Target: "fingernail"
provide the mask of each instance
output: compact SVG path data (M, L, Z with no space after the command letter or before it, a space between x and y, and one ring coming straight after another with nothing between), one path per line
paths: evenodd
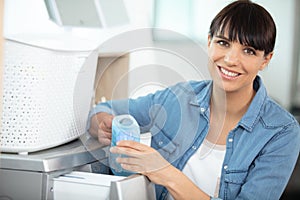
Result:
M116 147L111 147L110 150L111 154L112 153L116 150Z

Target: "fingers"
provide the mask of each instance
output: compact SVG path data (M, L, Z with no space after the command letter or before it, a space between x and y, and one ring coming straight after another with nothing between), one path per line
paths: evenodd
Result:
M126 155L132 157L137 157L139 153L140 152L136 150L131 148L123 147L113 146L115 147L111 147L110 150L111 153L118 154Z
M100 113L100 114L97 115L97 118L100 123L99 124L104 131L111 132L112 125L112 121L114 116L113 115Z
M125 156L120 156L115 160L120 164L123 169L143 174L147 176L155 176L154 174L162 169L163 169L168 166L170 166L170 163L161 156L158 151L146 145L140 144L136 142L132 141L120 141L118 145L119 146L111 147L110 149L111 153L120 154Z
M100 144L106 146L110 145L111 141L111 134L112 130L111 129L112 125L112 121L114 116L110 114L102 112L103 113L98 113L91 118L91 124L89 130L88 130L91 136L92 136L99 141Z
M107 138L99 138L98 136L98 140L101 145L105 146L109 146L111 142L111 139Z
M133 171L139 173L144 173L148 171L147 167L150 167L142 164L142 160L138 159L139 158L127 157L119 157L115 160L119 163L120 163L121 167L126 170Z
M115 160L121 165L123 169L140 173L145 174L145 175L162 169L170 165L170 163L169 163L160 157L152 155L148 155L147 157L141 156L142 157L137 156L139 157L119 157Z
M143 173L144 171L144 169L143 171L139 165L127 164L122 163L120 164L122 168L126 170L131 171L138 173Z
M106 138L111 139L112 132L110 127L109 129L102 121L99 125L98 132L98 137L102 138L100 137L102 137Z
M126 140L122 140L117 143L117 146L109 148L111 153L120 154L126 155L132 157L146 157L150 155L151 154L156 153L156 149L155 151L153 148L141 143L133 141Z
M98 131L97 135L99 143L106 146L110 145L111 141L111 135L112 137L111 131L104 131L103 129L99 128Z
M127 148L135 149L135 150L143 152L148 151L151 149L152 149L152 148L146 145L135 141L129 140L121 140L123 141L119 141L117 144L118 147L122 147Z

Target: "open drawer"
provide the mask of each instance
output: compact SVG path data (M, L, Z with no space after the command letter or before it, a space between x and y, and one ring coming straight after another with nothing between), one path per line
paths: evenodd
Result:
M138 174L129 176L130 177L115 176L103 174L99 174L84 172L74 171L54 179L53 190L54 200L63 200L67 199L78 200L86 199L93 200L147 200L155 200L155 189L154 184L149 181L147 177Z

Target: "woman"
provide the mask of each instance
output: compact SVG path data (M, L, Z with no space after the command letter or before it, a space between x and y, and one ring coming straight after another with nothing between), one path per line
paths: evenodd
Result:
M261 79L257 74L266 67L272 58L276 35L275 23L269 13L263 7L246 0L231 3L220 11L211 23L208 39L209 70L213 81L192 81L181 83L161 91L136 99L113 101L100 104L91 112L92 117L90 131L101 143L109 145L111 137L111 124L114 115L129 113L138 121L142 132L151 131L152 135L151 147L132 141L122 141L118 143L117 147L111 148L110 152L124 154L129 157L116 159L124 169L143 174L156 184L157 199L260 199L279 199L285 188L295 165L299 153L300 143L300 129L299 124L292 115L275 103L268 95Z

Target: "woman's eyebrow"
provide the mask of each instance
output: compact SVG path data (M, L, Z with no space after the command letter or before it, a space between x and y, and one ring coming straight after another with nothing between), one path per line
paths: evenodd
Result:
M214 37L225 40L229 41L231 40L223 35L217 35ZM245 43L246 44L240 43L242 45L246 47L250 47L256 50L257 50L257 49L250 45Z
M230 40L228 38L223 35L216 35L215 37L226 40Z

